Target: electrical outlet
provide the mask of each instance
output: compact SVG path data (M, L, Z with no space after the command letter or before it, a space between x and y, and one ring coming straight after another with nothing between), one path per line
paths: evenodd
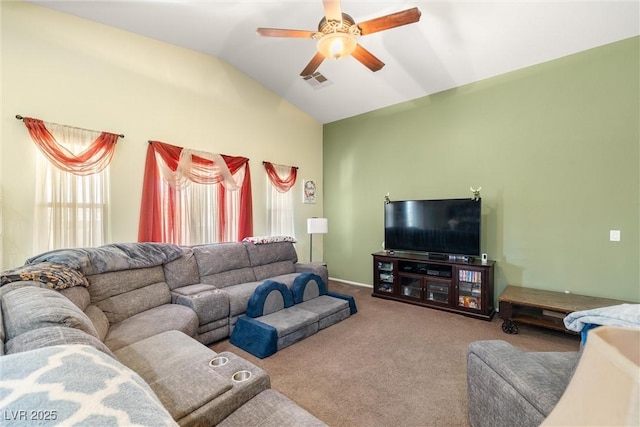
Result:
M610 241L620 241L621 237L620 232L620 230L610 230Z

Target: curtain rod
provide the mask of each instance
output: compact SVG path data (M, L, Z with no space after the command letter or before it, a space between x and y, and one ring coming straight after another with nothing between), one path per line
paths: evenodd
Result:
M83 130L94 132L96 132L95 130L87 129L76 127L65 125L62 126L66 126L72 128ZM14 117L19 120L23 120L25 118L19 114ZM123 134L116 134L121 138L125 138L125 135Z
M300 169L296 166L291 166L283 165L279 165L281 166L292 167L297 170ZM262 163L263 165L267 163L271 163L272 162L263 161Z

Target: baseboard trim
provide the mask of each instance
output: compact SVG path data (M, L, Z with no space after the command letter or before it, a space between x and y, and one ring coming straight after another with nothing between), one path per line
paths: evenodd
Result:
M350 281L342 279L331 277L329 277L329 280L331 280L348 284L358 286L370 288L373 288L373 286L371 285L358 282Z

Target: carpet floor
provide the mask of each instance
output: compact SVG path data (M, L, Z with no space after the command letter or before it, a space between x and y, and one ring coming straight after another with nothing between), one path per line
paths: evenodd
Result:
M390 426L467 426L466 350L470 342L478 340L504 340L526 351L575 351L579 349L579 336L524 325L520 326L517 335L504 334L501 329L502 321L495 316L490 322L433 309L371 297L371 288L330 281L329 290L354 296L358 313L264 359L257 358L224 340L210 346L216 352L231 351L245 358L265 370L270 375L272 387L288 397L330 426L361 426L365 427Z

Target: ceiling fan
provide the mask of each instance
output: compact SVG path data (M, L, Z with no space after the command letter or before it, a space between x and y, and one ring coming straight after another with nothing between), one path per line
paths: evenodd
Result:
M366 35L419 21L421 13L417 7L379 17L356 24L352 17L341 11L340 0L323 0L323 4L325 15L318 24L318 31L268 28L258 28L257 33L262 36L271 37L300 38L309 38L317 40L317 52L300 74L302 76L307 76L312 74L326 58L339 59L350 55L374 72L380 70L385 64L357 42L356 37Z

